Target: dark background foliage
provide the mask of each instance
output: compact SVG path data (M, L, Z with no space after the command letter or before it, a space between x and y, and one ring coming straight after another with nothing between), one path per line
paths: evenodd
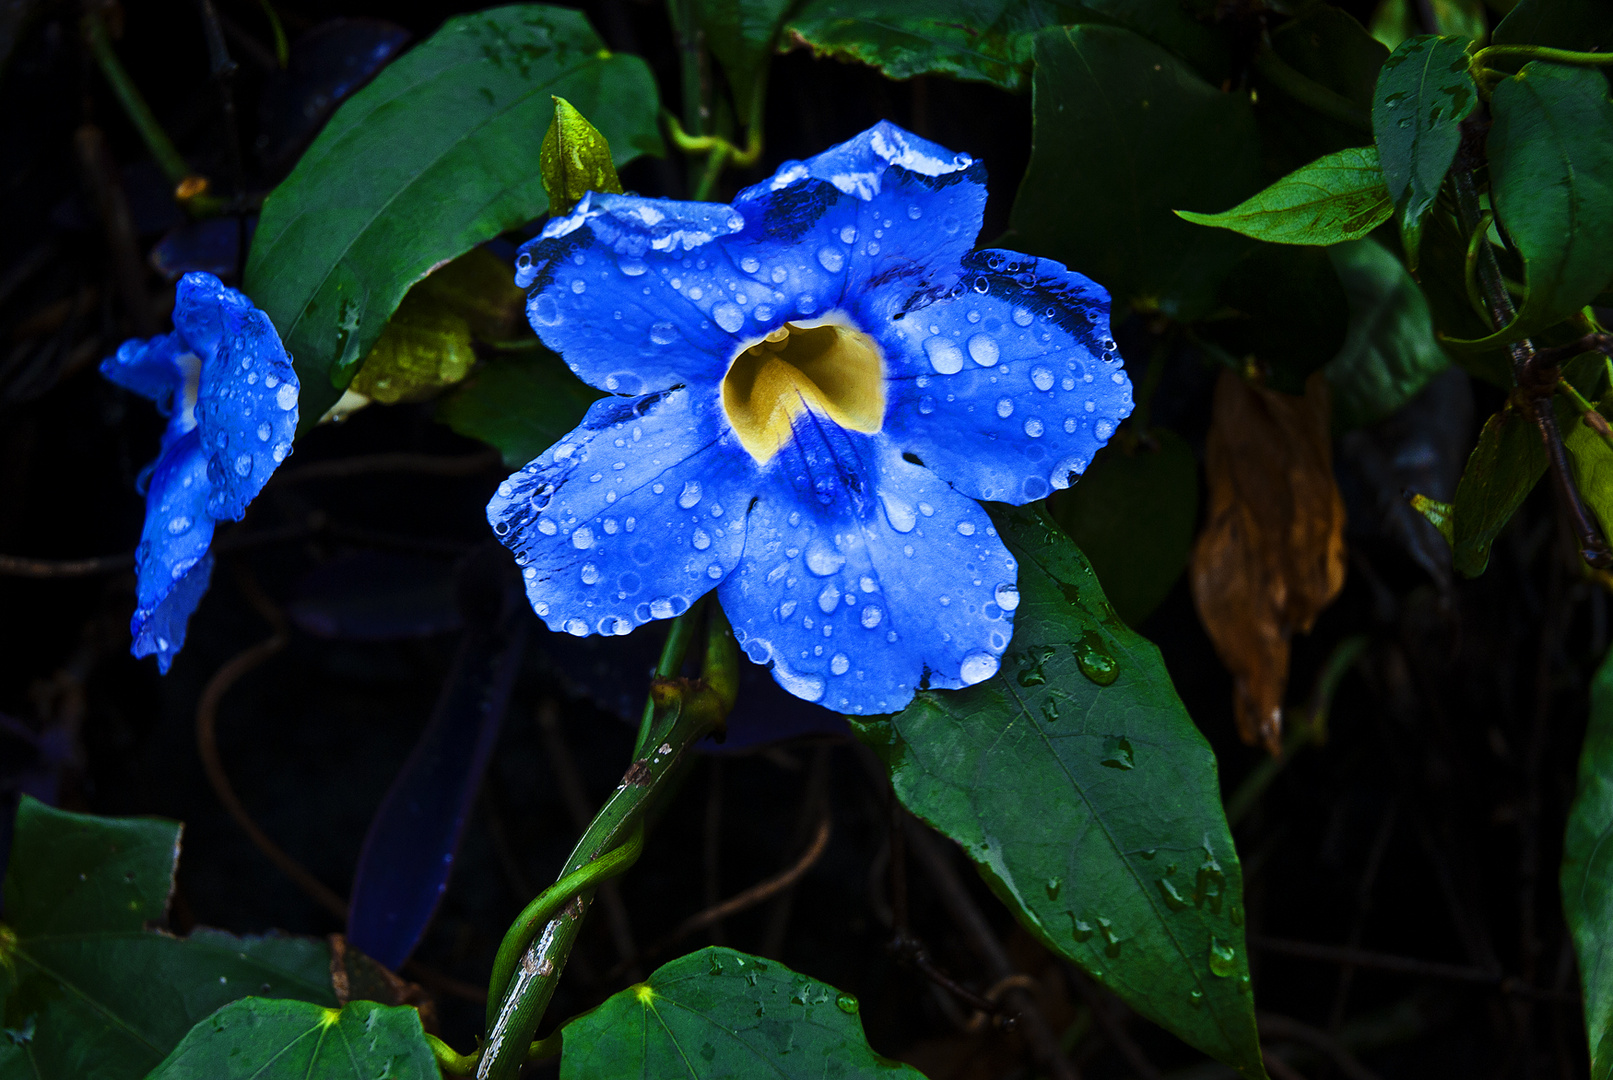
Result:
M480 446L433 421L431 404L371 408L307 438L243 523L222 533L225 554L170 677L126 654L134 578L127 565L142 519L135 483L161 432L155 413L97 376L98 359L140 325L122 300L73 136L86 123L105 131L144 254L182 223L161 178L81 46L72 3L22 1L0 10L0 30L15 33L0 81L0 552L53 559L111 557L103 573L39 578L0 575L0 785L11 803L23 789L95 814L158 814L187 822L173 924L326 934L341 927L267 863L220 807L205 779L192 735L201 687L227 659L267 635L263 603L296 613L299 626L415 620L429 634L383 642L293 632L290 647L235 687L219 715L221 750L241 797L266 830L332 888L345 893L368 820L424 723L455 651L454 567L487 537L482 508L503 470ZM1244 865L1255 996L1262 1013L1304 1021L1354 1051L1378 1076L1581 1076L1586 1070L1573 957L1555 882L1591 667L1609 643L1606 594L1580 577L1546 491L1538 491L1499 541L1485 577L1454 580L1399 508L1402 487L1452 489L1480 419L1500 405L1500 394L1451 371L1400 415L1340 441L1335 466L1348 503L1350 564L1345 593L1296 644L1288 701L1301 707L1339 643L1364 634L1366 651L1333 700L1325 744L1297 749L1234 829ZM848 738L830 732L770 747L711 753L691 775L622 891L638 947L656 944L687 916L792 863L826 812L834 824L827 853L790 892L654 957L651 965L710 939L772 957L858 995L872 1046L940 1077L1012 1075L1025 1068L1016 1044L889 951L889 815L883 778ZM481 1006L455 992L482 979L501 931L534 886L552 878L577 832L558 790L555 748L536 716L552 707L590 802L610 790L632 745L632 728L598 703L621 690L593 673L606 649L560 648L539 630L443 906L408 975L435 995L448 1041L467 1046L480 1029ZM903 82L797 50L773 64L764 160L735 186L886 119L985 161L993 181L984 239L999 236L1030 152L1031 100L983 86L922 77ZM220 0L234 55L244 192L265 192L288 170L343 56L399 27L418 42L461 6L278 4L297 58L312 34L338 40L322 63L279 73L260 8L243 0ZM123 6L118 51L180 148L210 176L232 175L197 7L175 0ZM1201 1068L1202 1059L1039 951L977 882L970 886L1021 964L1044 979L1047 1014L1071 1034L1084 1072L1100 1077ZM1264 754L1237 741L1225 675L1181 581L1139 629L1158 644L1189 712L1216 750L1226 794L1272 772ZM1118 331L1129 367L1164 364L1152 416L1202 455L1215 366L1138 314ZM660 5L606 0L585 9L612 49L643 55L674 102L678 62ZM605 917L589 922L554 1015L579 1012L626 983ZM943 969L980 991L990 982L923 877L911 876L912 925ZM296 482L299 468L390 451L464 461L452 475L379 470ZM623 183L646 194L686 196L680 168L646 157L624 171ZM736 719L736 734L766 725L781 699L757 691ZM360 612L340 586L368 573L381 599ZM163 277L146 274L153 325L166 321ZM1305 1075L1340 1075L1325 1046L1304 1064ZM656 642L636 641L632 661L645 673ZM1296 956L1295 941L1334 948L1321 958ZM1342 5L1364 23L1369 5Z

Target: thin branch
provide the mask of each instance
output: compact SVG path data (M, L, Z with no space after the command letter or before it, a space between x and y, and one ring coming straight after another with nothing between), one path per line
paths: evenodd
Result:
M53 560L0 554L0 575L40 579L65 578L77 578L127 570L134 565L134 552L122 554L71 560Z

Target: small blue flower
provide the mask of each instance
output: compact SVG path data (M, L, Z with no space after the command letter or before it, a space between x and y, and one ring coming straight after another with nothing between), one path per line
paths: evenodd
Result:
M102 374L112 382L152 400L169 420L158 457L150 468L146 518L136 555L137 605L131 624L134 656L156 654L159 670L165 674L183 643L187 621L207 588L213 561L209 548L217 520L237 520L290 451L297 423L299 383L289 357L267 315L210 273L186 273L178 283L172 333L147 340L131 339L101 365Z
M1071 484L1131 409L1131 388L1109 333L1107 291L1054 261L973 247L985 206L984 167L884 122L808 161L791 163L726 206L593 193L522 249L516 264L535 331L582 379L607 391L576 430L502 484L487 509L494 532L516 553L533 607L551 628L579 635L625 633L648 621L677 615L714 587L746 653L795 695L850 714L899 710L919 688L968 686L994 674L1011 635L1018 570L977 499L1024 503Z

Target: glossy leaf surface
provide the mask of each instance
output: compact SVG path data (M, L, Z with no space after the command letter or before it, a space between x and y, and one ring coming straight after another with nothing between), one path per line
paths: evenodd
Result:
M496 357L440 403L436 416L460 434L481 440L500 450L506 464L513 468L525 465L579 424L591 403L603 395L574 376L558 356L541 347Z
M1037 38L1033 103L1035 134L1032 156L1012 212L1008 246L1056 259L1104 284L1119 301L1128 300L1184 320L1210 311L1218 282L1250 243L1243 237L1190 224L1174 215L1176 209L1215 211L1237 203L1258 188L1258 140L1248 96L1211 87L1173 54L1131 32L1107 26L1087 25L1043 31Z
M1169 429L1151 428L1148 440L1129 447L1113 441L1097 454L1079 482L1049 499L1049 510L1090 561L1113 608L1126 623L1135 628L1158 606L1185 569L1196 523L1199 499L1198 464L1188 443Z
M298 1001L252 997L225 1006L197 1024L148 1080L376 1080L438 1080L440 1074L413 1006L383 1006L370 1001L353 1001L339 1010Z
M1467 577L1482 575L1488 563L1491 545L1547 468L1547 458L1536 429L1520 412L1509 406L1487 419L1460 479L1453 502L1454 566Z
M913 1068L878 1057L867 1045L854 997L777 963L725 948L707 947L657 968L649 979L612 996L603 1005L566 1023L560 1073L562 1080L615 1080L622 1077L685 1077L696 1080L754 1076L793 1080L884 1077L923 1080Z
M1414 263L1420 240L1422 219L1434 201L1455 156L1461 136L1459 122L1470 114L1480 99L1468 70L1465 40L1427 35L1407 39L1391 54L1381 70L1373 97L1372 124L1389 196L1400 213L1403 241Z
M1331 247L1328 253L1349 298L1350 316L1345 344L1325 369L1332 394L1334 427L1341 430L1371 424L1394 413L1450 364L1437 342L1427 303L1416 282L1392 253L1371 239Z
M1036 509L993 508L993 518L1020 567L1014 640L997 677L958 692L923 692L903 713L854 725L888 764L896 793L907 808L961 844L996 892L1032 934L1103 982L1135 1010L1250 1077L1263 1077L1244 947L1241 868L1222 811L1214 756L1180 703L1157 649L1116 617L1084 555Z
M1290 174L1235 207L1216 214L1177 211L1178 216L1196 224L1224 228L1267 242L1325 246L1362 238L1393 215L1393 205L1386 190L1375 146L1346 149L1326 156Z
M1580 311L1613 277L1613 189L1613 103L1609 100L1607 78L1598 70L1534 62L1495 87L1491 103L1493 122L1487 142L1492 198L1499 221L1524 261L1528 293L1513 323L1485 340L1510 340L1534 333Z
M590 117L610 141L618 165L660 145L655 126L657 95L648 67L636 57L611 55L580 13L541 5L514 5L450 19L435 35L394 62L342 106L265 204L246 268L246 290L271 317L295 360L302 382L301 415L316 420L346 386L410 286L440 263L541 214L547 205L539 168L540 140L553 112L552 93L564 96Z
M1613 841L1613 728L1613 653L1604 659L1591 684L1589 719L1579 762L1577 788L1568 816L1560 878L1564 915L1574 942L1582 987L1585 1024L1589 1037L1591 1076L1596 1080L1613 1078Z

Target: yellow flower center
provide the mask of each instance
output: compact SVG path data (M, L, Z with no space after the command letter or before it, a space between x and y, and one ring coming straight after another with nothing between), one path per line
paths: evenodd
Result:
M812 324L787 323L735 355L722 384L722 402L726 416L744 448L758 463L765 464L792 438L792 423L805 409L815 409L846 429L872 434L881 430L885 408L884 361L878 346L871 337L841 322L822 319Z

